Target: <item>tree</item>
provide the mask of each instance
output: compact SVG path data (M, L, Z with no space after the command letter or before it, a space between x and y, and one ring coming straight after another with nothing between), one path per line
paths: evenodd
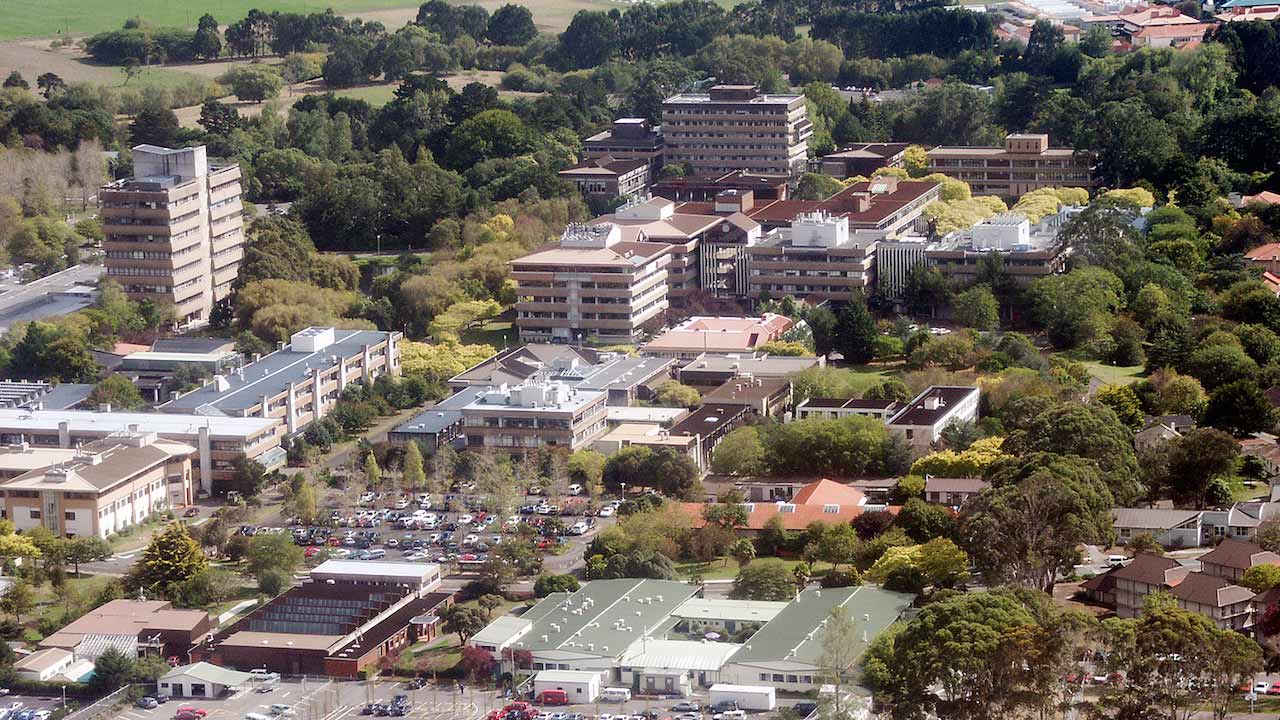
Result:
M1205 424L1238 437L1248 436L1252 433L1269 430L1276 423L1276 413L1256 383L1251 380L1240 380L1223 385L1212 391L1205 409L1203 420Z
M1256 593L1261 593L1280 584L1280 566L1272 565L1257 565L1245 571L1241 584Z
M494 610L502 606L504 601L501 596L494 594L486 594L479 597L477 600L478 605L485 611L486 619L491 619Z
M25 90L29 89L29 83L23 77L19 71L15 69L10 72L0 87L7 88L19 88Z
M534 24L531 10L521 5L507 4L497 9L489 19L485 35L488 40L495 45L522 46L528 43L537 36L537 30Z
M1254 540L1265 550L1272 552L1280 552L1280 521L1269 520L1261 523L1256 531Z
M282 593L289 588L292 582L292 575L288 572L278 569L268 569L257 574L259 591L268 596L273 597Z
M303 550L294 543L291 537L285 534L253 535L246 558L246 572L261 579L262 575L270 571L280 571L291 575L303 562Z
M253 498L261 491L266 479L266 472L261 463L246 457L237 457L233 462L233 477L229 480L223 481L221 489L222 492L236 491L246 498Z
M833 349L841 353L847 362L858 363L866 363L874 359L875 343L878 333L875 322L865 304L860 300L854 300L846 305L837 317L837 321L834 331Z
M821 626L822 631L821 648L817 660L817 666L824 682L834 686L834 717L838 718L843 717L842 706L845 685L854 679L855 666L862 654L863 649L856 622L850 617L847 609L838 605L831 609Z
M284 84L280 74L272 67L264 65L244 65L233 68L219 77L219 82L229 87L238 98L243 101L260 102L277 97Z
M1095 462L1106 479L1117 505L1128 506L1144 493L1139 477L1136 455L1132 443L1132 433L1109 408L1098 404L1062 403L1053 406L1037 414L1027 422L1025 430L1018 430L1010 434L1003 447L1006 453L1017 456L1038 452L1072 455Z
M993 330L999 327L999 303L988 285L977 285L962 292L955 296L953 303L956 321L964 326L980 330Z
M690 409L695 409L701 405L701 396L696 389L674 380L667 380L659 385L655 390L654 401L656 405L671 407L684 407Z
M575 576L568 574L561 574L557 575L542 575L534 582L535 597L542 598L553 593L570 593L577 592L580 588L580 583Z
M1236 468L1240 454L1239 445L1230 434L1211 428L1196 428L1162 446L1161 451L1165 456L1163 477L1159 478L1162 489L1169 494L1178 506L1196 508L1205 507L1210 486L1215 479L1233 473Z
M210 15L206 13L199 18L197 29L192 39L191 48L194 56L207 60L213 60L220 56L223 46L223 42L218 30L218 22Z
M129 580L132 586L166 597L176 596L180 586L207 567L207 561L199 545L190 535L185 525L174 523L155 535L132 570Z
M472 646L463 648L461 652L461 658L459 662L459 666L470 680L478 683L494 677L494 672L497 662L492 653L482 648Z
M828 175L818 173L806 172L801 176L795 191L794 198L800 200L824 200L844 189L844 185L837 179Z
M83 562L90 562L106 560L112 555L111 545L105 540L95 535L89 536L84 535L67 538L63 550L65 562L72 563L75 575L80 577L79 564Z
M957 536L975 564L991 582L1011 581L1042 589L1052 589L1060 572L1069 571L1078 562L1078 544L1109 544L1114 539L1110 511L1113 504L1112 494L1093 460L1034 452L1028 455L998 462L986 474L994 487L967 502L958 521Z
M901 528L916 542L924 543L934 538L947 536L953 531L954 521L950 511L943 506L930 504L917 497L912 497L903 505L895 525Z
M172 110L162 107L149 106L142 109L135 117L130 126L130 137L133 144L150 144L162 147L175 147L180 126L177 116Z
M485 613L480 608L461 605L452 605L441 612L444 632L457 633L461 645L466 645L467 639L483 629L488 623Z
M37 86L41 91L47 101L53 95L66 90L66 84L61 77L54 73L50 72L45 72L38 76L37 81Z
M601 481L606 460L604 455L593 450L584 449L576 451L570 456L566 466L570 481L582 486L592 500L598 499L602 490Z
M786 564L780 560L772 559L764 559L741 568L734 581L733 588L730 593L730 597L736 599L786 601L791 600L795 593L795 583L791 572Z
M730 548L729 553L738 564L740 570L746 567L755 559L756 555L755 547L749 539L745 538L738 538Z
M1118 277L1102 268L1080 267L1066 274L1042 278L1033 282L1027 292L1032 305L1031 313L1036 322L1047 330L1051 341L1058 347L1068 348L1078 346L1109 330L1111 318L1123 307L1124 285Z
M13 616L16 623L22 623L22 617L35 608L36 604L35 592L27 581L20 578L13 581L9 587L0 598L0 610Z
M1121 422L1134 431L1141 429L1145 421L1140 402L1131 385L1104 385L1095 393L1095 399L1112 410Z
M406 447L403 461L403 484L406 489L420 490L426 486L426 478L423 458L419 444L415 441L410 441Z
M712 471L718 474L753 476L762 474L765 469L764 445L761 440L759 431L755 427L747 426L735 429L725 436L714 451L712 461Z
M1142 532L1132 537L1126 544L1126 548L1133 557L1144 553L1158 555L1163 555L1165 550L1163 546L1151 532Z
M123 375L113 373L106 377L96 385L85 401L94 406L108 405L114 410L121 411L136 410L145 404L141 394L133 383Z
M110 646L95 661L92 684L105 692L113 692L133 681L137 660L116 646Z
M368 486L374 488L381 486L382 477L382 473L373 451L369 450L365 456L363 466Z

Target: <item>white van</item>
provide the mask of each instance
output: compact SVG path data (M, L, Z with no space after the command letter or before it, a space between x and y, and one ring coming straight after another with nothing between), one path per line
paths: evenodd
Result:
M1112 568L1116 568L1123 567L1126 563L1128 559L1126 556L1120 555L1110 555L1107 559L1107 567Z
M607 702L617 702L621 703L630 701L632 696L631 690L627 688L612 687L603 689L600 695L601 700Z

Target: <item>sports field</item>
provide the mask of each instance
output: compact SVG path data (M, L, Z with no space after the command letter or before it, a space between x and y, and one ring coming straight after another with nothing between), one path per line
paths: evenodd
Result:
M367 10L415 7L419 4L408 0L193 0L181 3L170 0L132 0L128 3L117 0L0 0L0 40L64 35L79 36L120 27L127 18L138 15L159 26L195 26L200 16L207 12L224 24L244 17L250 9L256 8L264 11L319 12L331 6L338 14Z

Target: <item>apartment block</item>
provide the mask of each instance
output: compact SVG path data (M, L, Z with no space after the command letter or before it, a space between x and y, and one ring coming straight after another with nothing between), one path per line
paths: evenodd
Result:
M641 118L618 118L613 121L611 128L586 138L583 142L583 156L589 160L601 160L607 158L618 160L644 160L651 172L655 173L662 168L664 161L664 140L661 126L651 126L648 120Z
M297 433L329 413L347 385L357 382L371 383L383 374L398 375L400 371L400 332L341 330L330 327L311 327L295 333L287 345L244 366L216 376L209 382L160 406L162 412L280 419L289 434Z
M145 433L194 447L192 481L196 496L207 496L219 490L218 483L235 477L235 460L246 458L257 461L269 471L283 466L286 458L280 443L285 433L283 424L276 419L223 417L192 414L101 412L73 410L42 410L0 409L0 444L21 446L25 443L32 449L62 448L72 449L101 440Z
M1096 185L1092 170L1092 157L1065 147L1050 147L1048 134L1010 134L1002 147L973 147L939 146L928 151L928 169L968 183L974 194L1016 197L1037 189L1053 187L1077 187L1091 189Z
M983 258L994 253L999 255L1005 272L1020 286L1026 286L1036 279L1065 271L1070 249L1057 239L1061 227L1084 208L1068 207L1033 224L1027 218L1015 213L1002 214L983 221L968 229L956 231L929 245L924 253L927 263L962 288L978 281Z
M627 230L611 222L594 225L570 224L557 244L511 261L512 278L517 284L516 324L523 341L590 341L629 343L640 338L640 327L668 307L667 269L671 262L671 247L665 243L649 242L642 231L632 228Z
M483 390L461 408L467 448L476 449L499 449L518 452L549 446L558 446L574 451L587 446L607 429L607 392L578 389L566 383L537 379L515 386L503 385Z
M803 95L763 95L755 85L716 85L706 93L683 93L664 100L662 108L666 163L687 163L699 174L725 173L736 170L797 177L807 169L807 142L812 133L812 123L807 117L806 99Z
M902 433L918 454L926 454L931 448L932 444L940 439L944 429L953 422L977 422L979 414L980 392L977 387L955 386L931 386L917 396L887 421L889 431Z
M103 187L99 194L105 240L103 244L107 277L120 283L132 299L172 303L180 326L195 326L207 324L214 304L227 297L238 274L244 246L240 168L235 164L219 165L208 162L204 145L176 150L141 144L133 148L134 176Z
M562 179L572 183L585 197L607 200L620 197L629 199L649 194L650 167L647 161L641 159L621 160L609 158L589 160L569 168L559 171L558 176Z
M42 526L57 536L95 536L103 538L144 521L158 510L190 504L193 500L191 459L197 448L187 444L161 439L154 433L137 432L103 439L77 448L73 456L0 482L0 499L3 503L3 517L11 521L19 532Z

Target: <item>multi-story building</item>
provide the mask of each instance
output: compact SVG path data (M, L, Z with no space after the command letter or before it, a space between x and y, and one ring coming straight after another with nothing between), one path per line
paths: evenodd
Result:
M290 342L278 350L236 369L166 403L159 408L162 412L241 417L280 418L289 434L304 430L310 423L327 415L347 385L356 382L370 383L382 374L399 375L400 332L340 330L330 327L311 327L295 333Z
M153 433L132 433L93 442L78 448L72 458L0 482L0 497L3 503L3 517L11 521L18 531L44 527L57 536L95 536L103 538L142 522L159 510L186 505L193 501L191 459L197 449L184 443L160 439Z
M797 177L807 169L807 142L812 133L812 123L807 117L806 98L802 95L763 95L755 85L719 85L711 87L707 93L684 93L666 99L663 104L663 130L666 163L687 163L699 174L722 173L737 170Z
M807 398L796 406L795 415L796 420L813 418L828 419L836 419L853 416L861 416L874 418L886 423L901 408L901 404L895 400L887 399Z
M583 142L583 156L589 160L599 160L607 158L618 160L644 160L649 167L650 172L655 174L662 168L664 160L664 148L662 128L651 126L648 120L641 118L618 118L613 121L611 128L586 138Z
M121 434L151 433L163 439L189 445L194 448L192 480L197 497L221 491L218 483L234 478L237 459L246 458L257 461L269 471L283 466L286 458L280 444L285 433L283 423L273 418L230 417L189 414L98 412L74 410L44 410L0 409L0 444L19 445L27 442L31 448L72 448Z
M1048 134L1010 134L1002 147L973 147L939 146L928 151L928 171L941 173L969 184L974 194L997 195L1004 197L1017 197L1036 189L1055 187L1077 187L1091 189L1095 186L1091 156L1066 147L1050 147Z
M574 184L585 197L607 200L620 197L630 199L649 194L650 167L647 161L639 159L622 160L609 158L589 159L589 160L558 172L559 177Z
M1231 538L1225 538L1212 550L1201 557L1201 571L1205 574L1224 578L1237 583L1243 580L1245 573L1252 567L1263 565L1280 565L1280 555L1266 550L1253 542Z
M671 176L655 181L651 187L654 195L680 202L710 202L726 191L749 193L758 201L788 200L789 190L787 178L774 175L759 175L739 170L715 175Z
M940 438L943 430L953 422L977 422L979 411L980 391L977 387L954 386L931 386L913 399L886 422L889 430L904 433L906 440L920 453L928 452L932 444Z
M790 295L818 300L848 301L866 294L872 288L876 241L855 239L849 232L848 217L818 212L796 215L789 228L771 232L759 243L749 249L750 295L780 297Z
M910 146L906 143L860 143L823 156L818 166L821 173L841 179L859 176L869 177L877 170L884 167L903 167L906 149Z
M1253 625L1253 606L1251 602L1255 595L1253 591L1238 585L1223 577L1193 571L1168 592L1183 609L1203 615L1215 623L1220 629L1242 631Z
M516 323L522 340L589 340L610 343L630 343L639 339L641 326L668 308L668 267L671 263L672 247L666 243L649 242L642 229L628 228L624 241L624 228L614 223L606 222L595 225L568 225L558 244L511 261L512 277L517 285Z
M176 150L141 144L133 149L134 176L103 187L99 194L105 239L103 244L107 277L120 283L131 299L173 303L178 324L189 326L207 324L214 304L229 295L243 256L244 239L239 165L210 165L204 145Z
M573 451L588 445L607 428L607 391L580 390L564 382L535 379L513 387L503 385L481 391L461 409L467 448L478 449L488 448L521 452L542 447L557 446Z
M1080 212L1081 208L1068 207L1033 224L1024 216L1014 213L1001 214L983 221L968 229L948 234L941 241L929 244L924 251L926 262L949 279L958 287L966 287L977 281L981 273L983 259L993 253L999 256L1005 273L1017 284L1024 287L1037 279L1065 271L1070 249L1057 238L1062 225Z

